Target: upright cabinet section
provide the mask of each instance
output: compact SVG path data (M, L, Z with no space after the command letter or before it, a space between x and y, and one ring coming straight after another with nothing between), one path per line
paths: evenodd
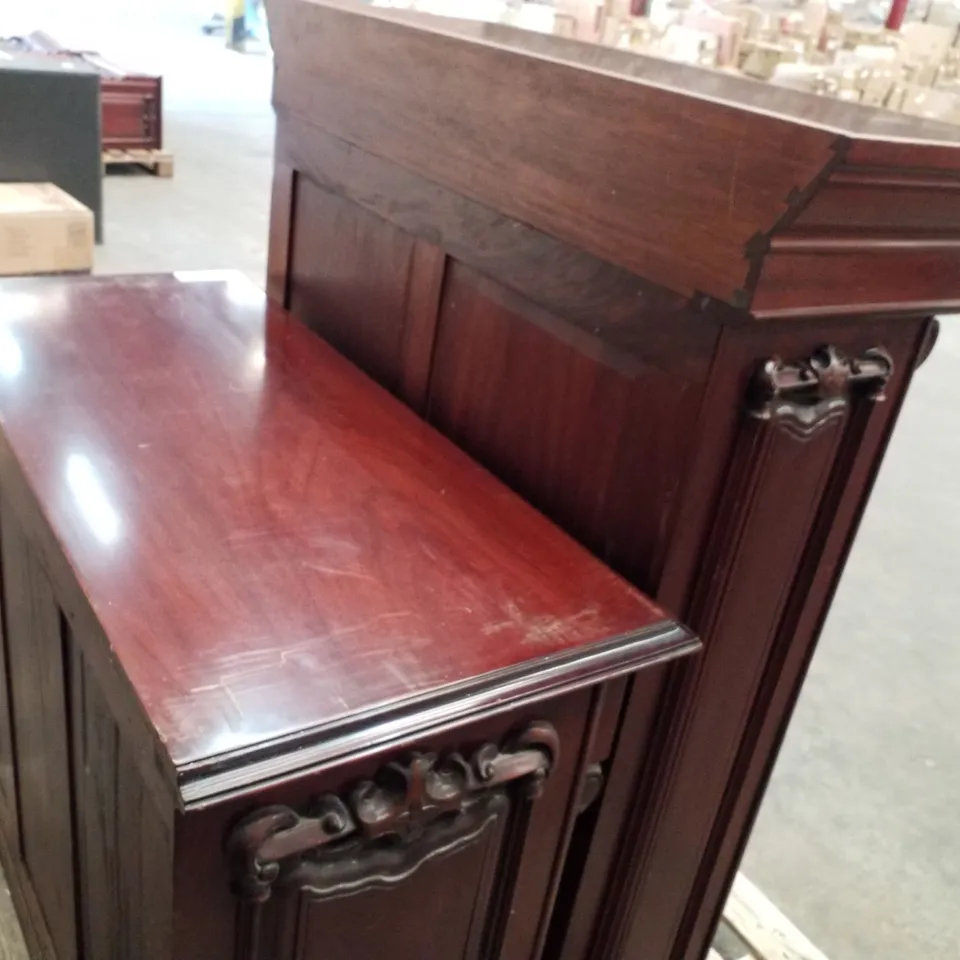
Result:
M838 103L643 57L501 27L338 3L274 0L270 10L278 128L269 267L270 294L622 574L693 625L704 640L704 657L676 664L655 691L640 676L629 682L597 805L576 825L544 956L553 960L701 960L707 948L911 375L934 344L937 310L960 308L960 233L950 215L960 183L960 133L954 128Z

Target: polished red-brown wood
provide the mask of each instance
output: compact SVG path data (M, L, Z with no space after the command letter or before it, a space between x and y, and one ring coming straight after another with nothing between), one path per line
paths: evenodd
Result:
M609 758L628 676L645 669L653 690L665 683L668 662L700 649L694 636L238 274L201 272L162 277L15 280L0 286L5 321L0 341L0 515L6 772L0 850L32 951L43 960L138 957L142 960L250 960L321 956L331 943L348 957L364 955L418 905L421 924L441 930L452 955L525 960L543 949L581 810L594 799L597 771ZM410 936L395 956L416 960L424 941ZM408 339L405 354L423 378L426 364ZM412 266L416 276L435 277L429 254ZM415 327L430 313L428 301L407 311Z
M630 680L605 766L605 785L592 809L577 821L544 953L551 960L700 960L704 955L909 381L935 338L933 311L960 306L960 246L952 211L960 184L960 140L956 128L758 84L747 80L510 28L336 2L273 0L269 7L276 60L277 166L271 233L274 296L608 563L692 624L705 641L703 657ZM378 295L383 316L355 322L357 307ZM339 241L334 223L350 224L355 263ZM790 384L782 395L762 378L781 367Z

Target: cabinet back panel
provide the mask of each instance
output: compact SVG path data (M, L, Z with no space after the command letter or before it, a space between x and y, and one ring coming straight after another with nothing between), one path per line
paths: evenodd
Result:
M449 265L444 287L431 381L429 417L433 423L611 565L646 590L654 588L698 413L714 339L708 326L702 325L703 337L690 343L691 353L676 362L647 363L641 355L628 356L556 318L459 263ZM669 406L676 410L672 419L653 415Z
M391 391L396 388L409 273L414 244L413 238L362 208L320 188L303 176L297 180L297 205L292 232L290 258L292 311L336 348Z

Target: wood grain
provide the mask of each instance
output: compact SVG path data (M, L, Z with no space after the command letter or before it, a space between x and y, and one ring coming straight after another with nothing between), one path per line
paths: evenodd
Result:
M694 640L659 610L411 413L235 275L216 280L194 277L23 283L38 306L8 326L30 364L21 377L0 383L4 433L94 611L117 662L157 731L158 749L178 766L180 792L188 803L209 799L208 790L240 790L250 777L270 779L435 724L505 708L512 701L582 685L697 648ZM70 317L70 324L31 322L34 316Z
M501 289L499 285L456 263L450 267L440 310L428 419L633 582L649 587L657 581L657 568L671 523L682 469L709 365L716 330L708 323L677 317L676 332L688 348L677 368L658 363L660 346L653 337L648 347L655 360L647 364L643 353L624 355ZM671 424L646 415L660 404L676 403L676 420ZM635 509L638 501L649 506L642 514Z
M440 299L446 266L446 254L437 246L419 241L414 247L408 284L407 301L399 366L400 372L399 395L409 406L422 415L426 412L428 400Z
M277 66L274 99L282 118L293 114L360 148L389 158L443 185L687 296L699 290L732 301L746 280L745 246L755 234L769 230L786 210L792 193L806 187L833 158L836 134L661 87L634 82L553 59L535 59L506 47L416 28L366 8L342 9L331 5L277 0L269 11ZM549 91L551 110L542 109L544 91Z
M306 189L318 189L352 203L427 244L439 247L452 259L495 281L531 304L620 351L632 354L649 364L686 362L686 351L672 349L677 340L691 344L691 363L697 363L696 340L705 321L701 311L691 308L687 299L491 207L471 200L416 173L353 146L295 118L278 117L278 148L287 164L296 168L298 179L311 181ZM310 247L305 242L300 267L306 284L322 285L329 240ZM304 301L299 315L323 335L324 325L334 321L330 314L301 312L310 306ZM305 232L322 229L307 223ZM407 296L414 300L418 294L412 289Z
M77 854L83 957L123 960L135 955L143 960L169 960L172 948L173 814L151 795L132 758L128 732L122 733L81 653L75 648L71 661L72 717Z
M268 904L263 916L262 942L277 946L268 953L280 960L292 957L365 956L376 944L388 945L400 958L422 960L426 938L448 950L451 957L476 957L465 945L479 934L490 955L517 960L536 955L536 935L549 907L549 891L563 866L563 831L575 803L586 734L584 722L594 692L585 690L453 730L414 738L385 754L355 759L335 769L321 771L250 797L239 798L177 818L175 960L235 960L237 901L230 893L228 864L222 854L223 839L230 827L246 814L281 803L305 811L317 797L331 791L340 792L375 773L383 763L418 752L443 756L449 749L500 741L535 718L555 727L561 744L560 758L545 785L541 796L487 848L493 863L483 863L476 847L415 873L403 885L310 904L309 894ZM496 878L489 891L481 877L492 870ZM507 836L511 836L516 862L508 857ZM417 930L403 934L412 913ZM301 924L297 919L298 899L303 910Z
M688 955L692 960L709 940L727 896L769 776L815 650L823 622L854 539L915 367L928 349L935 321L916 320L912 323L879 320L859 335L879 338L902 359L891 378L885 403L858 406L853 415L827 487L817 522L813 525L774 645L740 750L735 770L717 820L711 842L712 864L696 916L691 909L687 919L690 931Z
M408 279L414 255L414 239L337 196L316 189L308 180L298 183L295 229L291 240L289 307L310 326L322 321L324 338L361 368L393 391L397 388L397 365L403 342ZM323 250L322 271L317 269L315 250Z

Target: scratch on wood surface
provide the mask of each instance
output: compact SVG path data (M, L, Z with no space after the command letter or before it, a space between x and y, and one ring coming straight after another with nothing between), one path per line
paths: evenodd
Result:
M243 719L245 715L237 698L228 684L222 681L218 683L192 688L189 694L205 693L217 691L223 694L232 706L239 718Z
M597 607L588 607L576 614L565 617L557 617L549 615L531 616L524 613L511 601L504 609L507 619L490 623L482 628L482 632L487 635L492 635L507 629L520 629L523 633L522 643L526 645L539 645L555 643L567 634L572 634L568 639L573 640L577 633L577 627L585 622L594 620L597 615Z
M302 565L314 571L332 576L344 577L367 581L376 583L379 582L375 577L358 571L328 567L308 561L303 561Z
M352 626L335 628L329 631L326 636L328 638L334 638L358 632L367 629L385 621L396 619L402 619L412 616L411 611L399 611L397 612L380 614Z
M738 178L739 166L744 144L742 138L738 143L734 157L728 197L728 215L732 217L735 209L735 201L738 184Z
M221 684L223 691L227 698L231 703L240 718L243 719L245 715L236 697L230 687L225 684Z

